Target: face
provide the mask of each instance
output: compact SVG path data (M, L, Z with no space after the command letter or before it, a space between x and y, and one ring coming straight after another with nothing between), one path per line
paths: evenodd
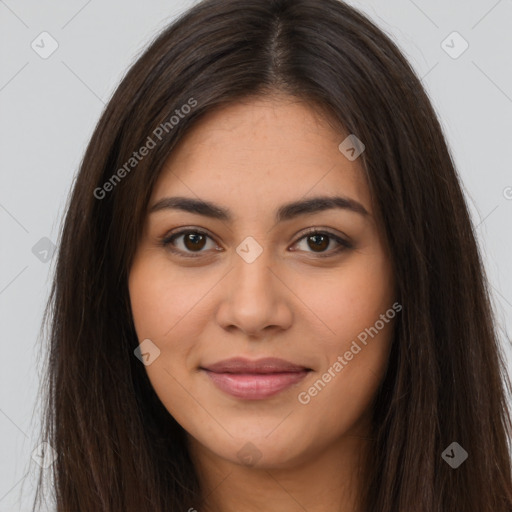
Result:
M331 128L316 110L298 100L282 97L266 97L230 105L207 115L181 141L168 160L152 192L144 230L129 276L129 291L135 327L146 361L146 372L160 400L199 449L237 464L282 468L301 463L348 437L367 433L370 405L386 368L396 307L391 263L375 217L359 159L349 160L338 147L347 136Z

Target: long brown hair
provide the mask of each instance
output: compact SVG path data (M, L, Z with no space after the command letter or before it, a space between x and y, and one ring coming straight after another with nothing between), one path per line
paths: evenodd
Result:
M506 393L510 389L489 297L489 289L459 179L434 110L418 78L395 44L363 15L339 0L204 0L182 15L158 36L127 73L102 114L88 146L68 201L52 289L45 316L49 331L46 372L42 385L46 400L42 436L58 453L51 472L56 511L114 512L173 511L201 508L199 482L187 450L184 431L159 401L134 350L138 345L130 308L127 280L152 188L166 159L183 135L206 113L217 107L246 98L280 92L305 100L315 109L321 109L342 133L353 133L366 144L360 161L391 253L402 312L398 319L387 372L375 397L371 459L367 463L362 509L373 512L512 511L512 484L509 448L511 425ZM468 459L455 470L441 456L454 441L468 452ZM149 136L155 144L145 157L132 161L134 151L149 143ZM35 507L43 494L45 480L41 474Z

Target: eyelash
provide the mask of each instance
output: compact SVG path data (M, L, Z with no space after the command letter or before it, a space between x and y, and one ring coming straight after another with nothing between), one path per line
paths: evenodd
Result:
M296 245L301 241L306 238L313 235L326 235L341 246L336 249L321 253L312 253L321 258L325 258L334 256L347 249L354 248L351 243L335 234L328 231L317 229L319 228L310 228L292 245ZM187 258L196 258L201 256L201 253L206 251L199 251L195 253L188 253L173 247L172 242L179 237L188 234L195 234L202 235L213 240L213 238L207 233L199 229L184 229L165 237L160 240L162 246L174 254Z

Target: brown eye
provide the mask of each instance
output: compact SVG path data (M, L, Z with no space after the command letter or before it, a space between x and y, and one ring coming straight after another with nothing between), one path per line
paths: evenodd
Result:
M204 235L197 233L190 233L184 236L184 244L186 248L192 251L199 250L203 248L207 239Z
M329 245L329 237L323 234L314 234L316 235L311 235L307 237L308 246L315 251L322 251L326 249Z
M163 246L172 252L187 257L191 257L198 256L210 249L217 247L210 236L202 231L194 230L183 230L165 238L161 242ZM210 241L211 244L208 248L208 243Z
M297 241L295 245L299 246L299 249L307 253L315 253L320 257L326 257L335 255L345 250L353 247L352 243L344 239L339 236L329 232L324 232L317 229L312 229L311 231ZM327 250L331 245L333 241L334 248ZM302 249L300 246L302 243Z

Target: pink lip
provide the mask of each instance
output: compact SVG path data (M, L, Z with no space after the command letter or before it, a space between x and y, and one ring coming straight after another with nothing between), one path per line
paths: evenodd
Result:
M303 379L311 369L280 359L268 358L253 361L242 358L235 358L219 362L202 368L219 389L235 397L245 399L263 399L277 394Z

